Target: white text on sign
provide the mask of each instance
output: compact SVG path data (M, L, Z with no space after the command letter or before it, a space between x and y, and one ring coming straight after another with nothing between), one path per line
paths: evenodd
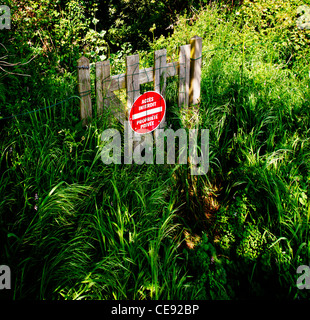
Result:
M156 101L154 102L143 105L139 107L139 111L142 110L146 109L147 108L151 108L155 106L156 106Z
M150 97L142 100L142 104L143 104L154 101L154 97Z
M139 120L137 121L137 125L145 123L145 122L154 120L158 119L158 114L157 114L155 115L154 115L150 117L145 118L141 120Z
M158 107L160 108L156 108L144 111L139 113L132 116L132 120L134 120L147 116L158 113L162 111L162 107Z

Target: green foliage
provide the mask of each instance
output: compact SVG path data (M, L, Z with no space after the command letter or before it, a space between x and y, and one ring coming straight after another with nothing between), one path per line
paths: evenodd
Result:
M303 5L299 7L298 6L297 13L298 16L297 21L297 25L299 29L309 29L310 27L310 9L307 5Z
M175 1L170 0L166 1L143 0L113 1L98 1L99 14L102 16L106 16L106 19L98 23L107 31L108 29L107 38L112 47L120 48L120 46L126 43L130 43L135 49L147 48L149 41L163 33L168 34L167 28L174 22L177 15L178 14L182 13L192 5L198 1Z
M177 48L196 34L203 37L203 62L202 93L199 111L199 122L202 127L210 129L210 169L207 176L194 187L206 190L203 194L195 193L193 197L205 211L198 217L208 220L197 222L207 234L225 270L227 282L226 288L231 287L235 297L306 297L296 290L296 269L301 263L308 264L310 251L303 249L309 241L308 229L309 209L308 178L309 148L309 63L306 57L308 53L308 31L297 29L297 8L304 3L297 1L276 2L258 1L245 1L243 5L230 12L223 12L218 8L208 8L193 16L182 16L175 26L174 34L170 38L161 37L151 46L155 49L167 47L168 53L177 55ZM211 202L215 196L221 204L219 209L208 212L203 204L206 198ZM200 249L195 249L193 255L201 257ZM197 207L193 212L194 217L198 215Z
M198 299L213 299L211 300L227 299L231 298L231 292L228 283L227 275L221 260L217 256L215 247L209 242L207 235L203 232L202 237L200 242L196 248L194 252L189 255L191 263L190 266L192 268L192 272L196 274L197 280L196 287L199 292Z
M82 5L77 1L39 1L27 0L23 1L9 1L8 4L11 9L12 29L1 32L0 56L5 57L6 62L14 65L14 67L5 66L8 72L0 72L0 79L5 89L5 105L2 109L2 116L9 116L13 114L23 113L27 109L33 109L37 106L41 106L46 100L55 101L55 97L60 100L76 94L77 89L76 82L76 61L83 54L94 59L103 59L107 58L108 48L104 30L97 31L91 28L93 18L97 10L95 5Z
M309 53L310 34L308 30L301 30L297 27L299 22L299 7L306 4L310 5L309 1L295 0L290 1L245 1L239 13L241 23L244 25L248 25L265 37L279 39L278 42L283 51L283 54L286 55L286 59L289 59L290 55L294 54L296 60L304 59Z
M76 61L83 50L86 55L94 56L93 51L98 56L107 53L107 45L104 38L105 30L98 32L91 28L91 24L96 11L97 10L95 4L90 7L80 5L78 1L72 0L63 2L59 1L54 2L25 0L21 2L11 2L12 20L13 30L15 37L13 42L17 45L23 45L18 51L25 54L40 54L36 61L41 67L45 66L47 71L52 66L56 66L60 68L72 69Z
M249 224L245 229L242 234L241 237L242 239L236 251L238 255L240 255L248 259L254 260L258 258L263 249L264 239L259 231L255 225Z
M18 121L12 123L10 134L6 134L2 145L0 162L3 173L1 177L0 235L1 239L0 260L11 266L15 284L14 298L57 299L178 299L194 296L181 258L177 251L180 231L177 216L176 197L171 197L170 172L161 170L155 166L105 166L100 160L100 134L109 124L106 119L94 123L86 129L76 127L76 122L63 118L64 106L59 115L53 110L30 115L31 127L26 122Z

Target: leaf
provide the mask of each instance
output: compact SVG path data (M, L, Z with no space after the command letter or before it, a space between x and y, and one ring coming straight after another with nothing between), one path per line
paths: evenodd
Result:
M303 192L302 192L299 198L299 201L302 205L306 205L307 203L307 195Z
M309 30L310 28L310 7L308 7L307 5L303 5L297 8L297 15L300 15L297 19L296 23L298 28L302 30Z

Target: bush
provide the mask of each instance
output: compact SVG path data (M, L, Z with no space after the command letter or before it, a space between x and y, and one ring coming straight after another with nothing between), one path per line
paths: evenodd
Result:
M231 299L233 294L229 285L226 272L224 268L221 260L218 256L214 246L210 242L206 234L202 233L202 238L195 250L190 252L189 256L190 262L190 267L192 272L197 278L196 282L196 287L199 294L198 299L210 299L214 300L223 299Z

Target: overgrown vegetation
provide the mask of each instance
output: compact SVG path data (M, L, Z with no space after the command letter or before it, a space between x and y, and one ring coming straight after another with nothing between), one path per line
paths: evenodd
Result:
M179 46L187 43L193 35L203 37L203 65L200 109L178 110L177 105L177 79L169 81L167 87L168 125L175 129L192 126L210 129L209 172L204 176L190 176L186 165L104 165L100 158L101 134L104 129L113 127L122 131L123 127L108 115L102 118L95 116L91 124L84 129L79 122L78 98L72 98L54 107L10 119L0 120L1 139L0 168L0 264L8 264L12 270L13 290L4 293L15 299L238 299L250 298L307 299L309 293L296 287L298 265L309 265L309 190L310 176L309 53L310 31L296 28L297 8L310 1L246 1L233 7L231 2L194 2L176 12L177 2L171 2L171 15L157 24L170 2L141 1L137 7L130 1L113 2L77 2L72 0L55 2L12 1L13 30L0 30L3 44L0 49L5 61L26 62L36 55L32 61L12 67L9 71L32 75L28 77L2 72L0 76L1 117L41 108L73 96L76 90L76 60L83 52L92 60L110 58L121 70L124 56L140 48L148 57L153 50L167 48L169 57L176 58ZM101 21L105 4L110 10L109 20ZM148 46L134 40L137 34L147 39ZM131 23L136 15L149 25ZM173 33L169 36L164 29L173 23ZM153 13L150 19L143 18L152 8ZM102 27L109 22L112 27L108 31Z

